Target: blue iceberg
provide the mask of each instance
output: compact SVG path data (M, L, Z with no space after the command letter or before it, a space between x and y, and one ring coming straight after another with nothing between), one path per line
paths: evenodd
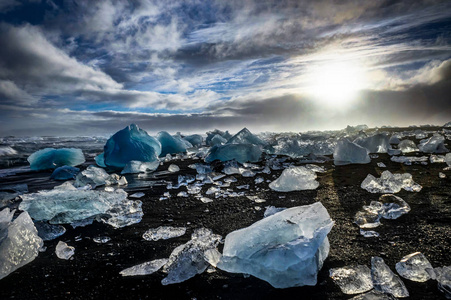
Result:
M226 161L235 160L240 163L251 162L255 162L259 161L262 151L260 147L255 145L249 144L226 144L219 146L213 146L210 150L205 159L205 162L209 163L215 160Z
M227 144L250 144L263 146L263 147L267 145L267 143L251 133L247 128L244 128L236 134L227 141Z
M75 178L75 176L79 173L80 169L75 167L69 166L61 166L63 167L58 167L58 168L54 170L51 176L51 179L58 180L69 180Z
M322 267L324 261L328 255L329 249L329 243L327 237L334 223L331 219L326 209L321 203L316 203L287 209L265 218L246 228L240 229L228 234L225 239L223 254L217 267L228 272L249 274L266 281L276 288L284 288L308 285L316 285L318 272Z
M171 136L170 134L165 131L162 131L158 133L157 138L158 140L161 144L161 152L160 156L166 156L167 154L182 153L186 152L186 149L191 147L192 146L189 142L185 141L184 141L180 138Z
M158 156L161 152L161 145L159 141L148 135L146 131L139 128L136 124L132 124L115 133L107 142L104 147L104 164L109 167L116 169L122 169L129 162L133 160L147 162L151 162L157 160ZM100 165L97 160L95 161Z
M227 131L224 132L220 130L216 129L215 130L208 132L207 133L206 144L212 146L211 141L216 135L218 135L223 138L227 141L228 140L232 137L230 133Z
M33 153L27 159L30 164L30 168L33 170L39 170L54 169L65 165L70 166L76 166L85 163L85 158L81 149L71 148L64 148L58 149L50 148L46 148Z
M203 137L201 135L197 134L192 134L194 135L185 136L184 139L194 146L201 146L203 142Z

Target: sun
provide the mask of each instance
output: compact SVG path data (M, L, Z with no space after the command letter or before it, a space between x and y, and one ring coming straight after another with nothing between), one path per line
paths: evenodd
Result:
M356 99L358 92L366 87L366 75L364 69L357 64L348 62L331 62L318 66L312 67L308 75L308 82L307 91L316 101L335 107L344 107L348 105Z

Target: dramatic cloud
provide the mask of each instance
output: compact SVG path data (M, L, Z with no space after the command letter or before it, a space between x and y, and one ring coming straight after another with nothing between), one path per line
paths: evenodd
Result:
M204 130L216 127L235 129L245 126L258 130L292 130L296 131L345 127L349 123L367 123L372 126L444 122L451 118L448 103L451 54L451 2L443 0L406 1L314 1L300 0L256 1L251 0L213 1L115 0L21 1L0 1L0 75L1 135L18 134L107 133L134 122L149 130ZM359 84L337 73L329 86L319 83L320 89L327 90L330 100L320 99L312 91L319 78L325 77L337 63L342 64L343 73L354 67L363 75ZM359 91L351 101L329 105L336 95L345 91L340 85L350 86Z

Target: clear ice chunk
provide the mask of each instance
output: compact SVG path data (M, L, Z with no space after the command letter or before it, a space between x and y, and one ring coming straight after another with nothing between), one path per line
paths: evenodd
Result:
M389 139L387 135L382 133L380 133L372 136L363 138L363 137L355 139L354 143L368 149L369 153L387 153L387 152L390 147Z
M164 240L177 237L183 236L186 232L186 228L184 227L175 227L165 226L161 226L157 228L152 228L148 230L144 233L142 237L146 240L149 241L153 241Z
M30 164L30 168L33 170L39 170L54 169L65 165L70 166L76 166L85 163L85 158L81 149L71 148L64 148L58 149L50 148L46 148L33 153L27 159Z
M426 257L420 252L416 252L403 257L400 262L397 263L395 267L399 275L407 279L418 282L425 282L431 278L426 269L434 269Z
M219 146L213 146L209 151L205 159L205 162L209 163L215 160L226 161L235 160L240 163L251 162L255 162L259 161L262 153L261 147L255 145L249 144L226 144Z
M334 159L334 165L360 164L368 164L371 160L368 154L368 149L356 144L349 141L349 140L345 138L339 140L336 145L334 151L333 155Z
M354 218L354 223L355 223L361 228L374 228L380 226L380 215L377 213L371 211L365 210L357 212Z
M269 187L273 190L280 192L286 192L302 190L312 190L316 189L319 185L319 183L316 179L316 173L302 166L300 167L290 167L284 170L279 178L269 184Z
M165 156L168 154L185 153L187 148L191 148L192 146L189 142L185 141L178 137L174 137L169 134L169 133L165 131L162 131L157 134L157 138L158 140L161 144L161 151L160 158L161 156Z
M377 178L370 174L366 177L364 181L362 182L361 187L369 192L374 193L397 193L402 189L413 192L418 192L422 189L421 185L414 182L411 174L407 173L399 174L393 174L387 170L382 173L380 178Z
M398 149L404 153L409 153L419 151L418 147L416 145L413 141L407 139L402 141L398 144Z
M162 268L168 261L169 260L165 258L163 259L158 259L147 262L130 267L123 270L119 273L123 276L132 276L145 275L149 275L154 273Z
M372 290L368 292L360 295L358 295L348 300L396 300L396 298L389 294L384 293L374 290Z
M447 165L451 167L451 153L447 153L445 156L445 161Z
M329 275L333 280L340 288L343 293L348 294L357 294L365 292L371 290L373 286L370 269L364 265L358 265L354 266L348 266L341 268L334 268L329 270Z
M400 298L409 297L409 293L407 289L401 279L395 274L391 270L385 263L383 259L379 257L372 257L371 262L372 267L371 270L371 275L373 283L375 290L393 295L395 297Z
M129 197L134 198L140 198L146 195L142 192L138 192L136 193L135 193L129 196Z
M385 194L385 195L380 196L379 201L383 203L383 209L380 214L382 218L389 219L396 219L400 217L402 215L408 213L411 209L409 205L401 198L397 196L390 194Z
M329 251L329 246L327 235L334 224L322 203L318 202L311 205L290 208L263 219L248 227L237 230L228 234L225 240L223 255L217 267L228 272L249 274L266 281L276 288L284 288L307 285L316 285L318 272L327 256Z
M132 124L117 132L110 138L109 138L104 147L104 164L109 167L117 169L123 169L128 162L132 161L152 162L156 161L162 150L162 146L158 140L148 135L148 134L145 130L141 129L135 124Z
M442 292L443 292L446 298L447 299L451 299L451 266L446 266L442 267L438 267L433 269L427 269L428 273L430 274L431 278L436 280L437 281L438 289Z
M256 136L250 132L247 128L244 128L236 134L227 141L227 144L250 144L263 146L263 147L267 145L267 143Z
M47 191L40 191L37 193L32 193L21 196L23 200L19 206L20 209L28 212L33 219L41 221L49 221L53 224L67 224L91 218L96 218L116 228L127 226L141 221L143 214L141 206L142 202L138 200L134 201L127 199L127 193L121 189L118 189L114 192L108 192L93 190L68 190L55 189Z
M180 169L177 165L173 164L172 164L168 167L168 171L172 173L174 173L180 171Z
M391 159L391 161L399 163L402 163L406 165L412 165L412 163L418 163L427 164L428 160L429 160L427 156L418 157L410 156L392 156Z
M67 180L74 179L77 174L79 173L80 169L75 167L69 166L61 166L63 167L59 167L54 170L51 176L51 179L58 180Z
M39 255L39 250L43 245L43 241L38 235L38 233L32 220L27 212L22 212L13 222L12 220L15 210L10 211L9 208L5 208L0 213L0 280L19 268L34 260Z
M66 231L65 227L61 225L56 225L48 224L47 222L37 221L34 223L36 228L38 231L38 236L42 238L43 241L46 241L53 240L64 234Z
M222 237L220 235L214 234L208 229L202 228L195 231L192 235L192 239L186 243L175 248L171 254L167 263L162 270L168 274L162 281L163 286L164 285L179 283L189 279L205 271L210 264L205 259L205 252L211 249L216 249L217 246Z
M288 209L284 207L267 206L264 213L264 218L266 218L284 210Z
M444 142L445 144L445 138L438 134L433 136L428 139L422 140L418 146L419 150L426 153L445 153L450 151L445 147Z
M160 162L158 159L152 162L132 161L131 161L127 163L121 172L121 174L134 174L141 173L152 172L156 170L160 164Z
M58 258L67 260L69 259L73 256L75 252L75 248L71 246L68 246L65 242L59 241L56 247L55 252Z
M360 229L360 234L366 238L375 237L379 237L379 233L375 231L369 230L364 230Z

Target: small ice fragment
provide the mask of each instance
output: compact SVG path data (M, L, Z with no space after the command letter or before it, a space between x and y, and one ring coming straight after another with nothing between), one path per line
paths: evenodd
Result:
M108 242L112 239L110 237L106 236L97 236L99 237L94 237L93 240L95 243L103 244Z
M383 203L383 210L381 213L381 217L385 218L386 219L396 219L400 217L402 215L408 213L411 209L409 205L401 198L397 196L390 194L385 194L385 195L380 196L379 201Z
M255 184L259 184L263 182L264 181L263 177L257 177L254 181Z
M439 178L443 178L441 179L446 178L446 174L445 174L441 172L439 172Z
M306 168L301 166L302 167L290 167L285 169L282 173L279 178L269 184L269 187L273 190L280 192L287 192L301 190L314 190L319 186L319 182L315 180L317 176L314 172Z
M36 228L38 231L38 236L42 238L43 241L47 241L55 239L60 236L64 234L66 231L65 227L61 225L55 225L49 224L46 222L39 221L35 221L34 224Z
M225 178L224 181L225 182L233 183L238 181L237 180L235 177L232 176Z
M237 189L249 189L249 185L247 184L245 185L236 186Z
M59 241L56 247L56 248L55 252L58 258L67 260L71 258L74 254L75 250L75 248L71 246L68 246L65 242Z
M262 199L257 196L246 196L249 200L254 201L256 203L262 203L267 201L263 199Z
M445 157L444 155L431 155L430 158L429 157L431 163L444 163L446 162Z
M348 294L357 294L365 292L371 290L373 286L370 269L364 265L358 265L354 266L348 266L341 268L334 268L329 270L329 275L333 280L340 288L343 293Z
M94 188L98 186L105 185L107 179L113 180L114 177L110 177L110 176L104 169L96 167L92 165L91 165L85 170L84 170L77 174L76 179L74 185L76 187L82 187L87 185L91 185L93 189Z
M402 153L409 153L414 152L419 150L414 142L410 140L402 140L398 145L398 149L402 151Z
M205 203L209 203L214 201L213 200L209 198L205 197L202 197L200 198L201 202Z
M382 162L378 162L377 165L378 167L382 168L386 168L386 165Z
M180 171L180 169L177 165L173 164L172 164L168 167L168 171L172 173Z
M396 300L396 298L389 294L383 293L373 289L373 290L370 291L360 295L358 295L348 300Z
M183 236L186 232L186 228L184 227L161 226L157 228L152 228L148 230L143 234L143 238L148 241L157 241L161 239L165 240L168 239Z
M157 158L155 161L149 162L138 161L134 160L130 161L126 164L121 172L121 174L128 174L145 173L150 171L151 172L156 170L160 164L160 162Z
M387 170L382 173L380 178L377 178L370 174L369 174L361 184L361 188L365 189L372 193L396 193L403 189L407 191L415 192L419 192L422 188L419 184L415 183L412 178L412 175L408 173L398 174L393 174Z
M104 188L105 192L113 192L116 190L112 187L108 186Z
M403 257L400 262L397 263L395 267L397 271L402 277L413 281L420 282L424 282L432 278L425 269L432 269L433 267L425 256L420 252L416 252Z
M447 153L445 156L445 161L449 167L450 165L451 167L451 153Z
M157 271L163 267L168 261L168 259L164 258L166 259L158 259L140 264L131 267L123 270L119 273L123 276L130 276L145 275L149 275Z
M366 238L373 237L379 237L379 233L378 233L375 231L368 230L364 230L360 229L360 234Z
M380 224L380 218L379 214L365 210L357 212L354 218L354 223L355 223L361 228L374 228L379 226Z
M187 192L183 191L182 191L178 193L177 196L178 197L188 197L189 196Z
M214 194L220 191L220 188L216 187L212 186L214 187L210 187L206 192L207 196L208 195Z
M451 299L451 266L444 266L443 268L439 267L432 269L427 269L427 271L431 277L433 279L437 280L438 289L445 294L446 299Z
M129 197L136 198L140 198L146 195L142 192L138 192L136 193L135 193L129 196Z
M242 176L245 177L253 177L257 174L251 170L242 168L238 169L240 170Z
M409 297L409 292L400 278L390 270L390 269L385 263L383 259L379 257L372 257L371 262L372 267L371 270L371 275L374 287L378 291L391 294L395 297L400 298Z

